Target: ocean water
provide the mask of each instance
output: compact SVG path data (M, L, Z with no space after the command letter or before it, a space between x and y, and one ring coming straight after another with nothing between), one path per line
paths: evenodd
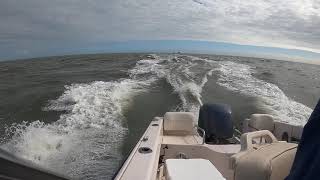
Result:
M4 62L0 62L0 129L1 147L17 155L41 166L76 179L111 179L154 116L161 116L167 111L191 111L197 115L201 103L222 103L229 104L233 111L233 119L236 125L253 113L268 113L273 115L277 121L285 121L293 124L304 125L308 118L320 95L320 66L314 65L275 60L244 57L210 55L154 54L98 54L96 55L85 55L54 57Z

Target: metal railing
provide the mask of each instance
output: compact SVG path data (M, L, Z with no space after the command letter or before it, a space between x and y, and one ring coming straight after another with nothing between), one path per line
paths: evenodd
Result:
M200 127L197 125L195 125L194 128L196 128L196 129L201 131L202 133L202 144L205 144L206 135L205 130Z

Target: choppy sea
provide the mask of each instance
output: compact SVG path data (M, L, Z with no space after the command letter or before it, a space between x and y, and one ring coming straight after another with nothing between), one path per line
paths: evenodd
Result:
M0 131L1 147L17 155L41 166L76 179L111 179L114 174L142 134L154 116L161 116L167 111L191 111L197 115L201 103L222 103L231 105L233 113L233 119L236 125L253 113L268 113L273 115L277 121L284 121L294 124L304 125L320 96L320 66L293 62L245 57L209 55L171 54L97 54L95 55L83 55L52 57L23 60L0 62Z

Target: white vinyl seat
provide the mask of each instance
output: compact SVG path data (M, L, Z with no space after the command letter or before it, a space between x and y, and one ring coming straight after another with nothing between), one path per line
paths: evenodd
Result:
M194 114L190 112L166 112L164 116L164 120L163 131L164 135L162 141L163 144L201 144L203 140L196 132L195 129L195 123L194 125L195 119Z
M297 144L289 143L277 140L270 131L266 130L244 133L241 137L241 151L231 157L230 162L231 167L234 171L234 180L277 180L284 179L289 174L295 155L297 148ZM253 144L255 138L264 138L267 143L265 144Z
M165 161L166 175L166 179L169 180L225 180L225 179L222 175L210 161L205 159L168 159Z
M252 114L250 118L249 125L252 128L256 131L259 130L268 130L272 132L274 131L274 121L273 116L266 114Z
M164 129L164 133L170 135L188 135L193 134L195 118L192 112L166 112L164 116L164 123L163 127Z

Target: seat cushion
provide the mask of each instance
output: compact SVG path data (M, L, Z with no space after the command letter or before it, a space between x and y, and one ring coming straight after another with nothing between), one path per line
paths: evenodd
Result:
M165 162L166 172L166 176L168 180L220 180L225 180L225 179L222 175L210 161L205 159L167 159Z
M241 151L240 153L233 155L231 159L235 159L235 164L234 168L235 172L235 180L246 180L250 179L255 180L273 180L284 179L288 175L292 165L296 152L297 144L282 142L277 142L270 144L262 145L253 149L245 151Z

